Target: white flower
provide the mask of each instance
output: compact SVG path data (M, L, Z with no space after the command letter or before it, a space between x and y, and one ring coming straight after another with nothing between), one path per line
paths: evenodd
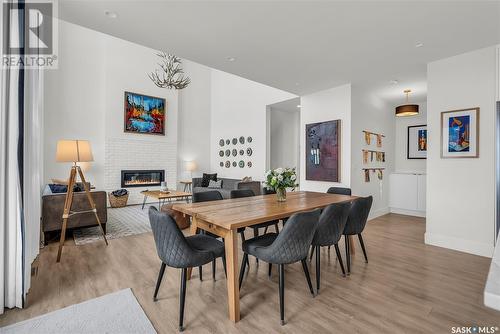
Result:
M294 181L296 180L296 175L295 174L291 176L291 180Z
M277 178L278 178L279 181L282 181L283 179L283 175L279 174Z
M283 168L278 168L273 171L278 174L282 174L283 172Z

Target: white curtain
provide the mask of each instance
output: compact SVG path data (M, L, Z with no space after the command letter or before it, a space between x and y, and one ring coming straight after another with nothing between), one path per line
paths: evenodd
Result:
M23 221L20 165L23 165L19 158L20 149L19 144L22 139L22 129L21 124L23 112L23 96L18 95L24 90L19 88L23 80L23 73L18 69L1 69L0 103L0 213L0 313L3 313L4 307L23 307L23 301ZM2 36L9 36L19 39L21 29L14 25L8 26L14 33L2 31ZM1 18L5 19L2 12ZM2 49L1 55L5 54Z

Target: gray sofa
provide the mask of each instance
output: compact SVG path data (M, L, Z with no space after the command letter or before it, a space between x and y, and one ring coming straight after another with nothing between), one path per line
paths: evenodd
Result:
M230 194L231 190L244 189L252 189L255 195L261 195L262 191L261 182L257 181L243 182L237 179L223 178L219 178L216 180L222 180L222 188L219 189L204 187L201 186L202 178L192 178L193 193L211 191L219 191L224 199L230 198Z

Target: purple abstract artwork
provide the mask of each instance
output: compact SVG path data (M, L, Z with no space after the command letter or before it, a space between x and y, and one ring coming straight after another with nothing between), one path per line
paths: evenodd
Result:
M340 120L334 120L325 122L309 124L306 125L306 180L340 182Z

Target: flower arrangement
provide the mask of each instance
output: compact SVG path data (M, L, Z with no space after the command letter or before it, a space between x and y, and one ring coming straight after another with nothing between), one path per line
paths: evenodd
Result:
M286 188L294 188L298 186L297 182L296 184L297 177L295 168L278 168L276 169L267 171L265 175L265 185L269 188L275 190L277 195L278 201L286 201Z

